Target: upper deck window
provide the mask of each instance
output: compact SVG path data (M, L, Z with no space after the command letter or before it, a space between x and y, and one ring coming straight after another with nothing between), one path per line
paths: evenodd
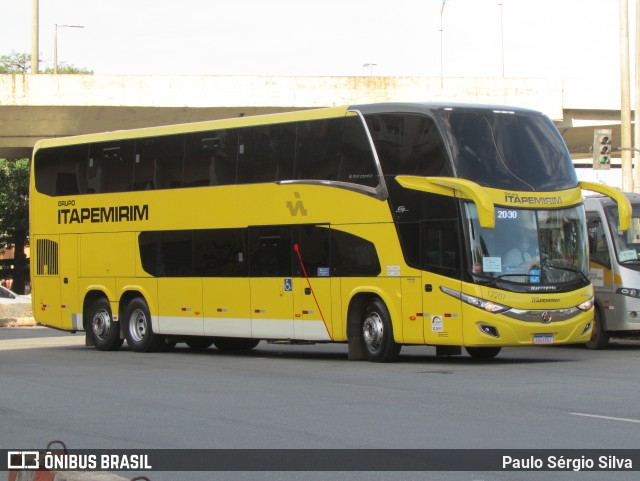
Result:
M400 113L366 115L366 120L378 154L384 176L405 175L436 176L452 176L452 169L446 151L444 143L433 119L423 115Z
M148 190L206 186L260 183L292 180L335 181L375 187L380 183L375 159L362 122L357 116L273 124L160 136L152 136L128 140L117 140L39 149L35 156L35 179L38 192L52 196Z
M452 109L444 111L442 117L450 144L457 177L471 180L483 186L521 191L545 191L569 189L577 186L577 179L572 162L564 141L551 121L542 114L505 111L481 111L469 109Z

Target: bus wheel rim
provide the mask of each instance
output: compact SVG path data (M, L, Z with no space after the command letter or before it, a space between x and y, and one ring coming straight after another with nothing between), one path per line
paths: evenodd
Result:
M92 329L96 337L102 340L108 338L112 328L112 322L111 317L105 309L102 309L94 314L92 321Z
M384 331L382 319L378 313L372 311L363 322L363 337L366 344L370 350L374 351L379 350L382 343Z
M132 339L136 342L141 342L145 337L148 329L146 316L140 309L136 309L132 314L129 321L129 329Z

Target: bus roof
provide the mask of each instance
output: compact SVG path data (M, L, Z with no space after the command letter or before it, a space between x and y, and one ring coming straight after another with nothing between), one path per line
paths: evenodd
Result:
M314 109L300 110L288 112L186 123L93 133L74 136L53 138L39 140L35 145L34 152L41 148L115 140L130 139L151 136L158 136L221 129L237 128L262 125L343 117L353 110L358 110L364 114L402 112L409 113L428 113L434 115L439 111L457 109L486 111L540 114L536 111L523 108L499 105L491 105L433 102L391 102L389 103L377 103Z

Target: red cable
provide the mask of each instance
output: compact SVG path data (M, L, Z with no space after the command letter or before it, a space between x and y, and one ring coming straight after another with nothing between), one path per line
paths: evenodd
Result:
M298 243L294 243L294 250L297 254L302 271L305 278L310 289L321 316L324 325L328 335L330 339L331 337L322 310L317 299L309 278L301 256L299 245Z

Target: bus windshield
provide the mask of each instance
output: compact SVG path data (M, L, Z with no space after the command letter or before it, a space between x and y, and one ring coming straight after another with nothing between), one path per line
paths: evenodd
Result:
M530 286L555 285L554 290L562 290L557 284L564 284L573 288L576 282L587 283L588 262L584 210L582 206L575 206L567 209L539 210L516 209L500 207L496 207L496 225L494 229L485 229L480 226L475 203L465 203L466 225L468 233L471 275L479 282L495 285L499 281L502 288Z
M636 264L640 263L640 205L632 204L632 215L631 226L629 230L625 232L621 232L616 228L619 224L619 216L617 206L612 206L605 209L609 224L613 230L612 237L617 259L620 264Z
M577 179L571 159L563 140L550 120L543 115L522 114L506 110L473 111L465 109L446 109L442 118L446 125L451 145L453 161L457 177L468 179L486 187L519 191L550 191L574 188L577 186Z

